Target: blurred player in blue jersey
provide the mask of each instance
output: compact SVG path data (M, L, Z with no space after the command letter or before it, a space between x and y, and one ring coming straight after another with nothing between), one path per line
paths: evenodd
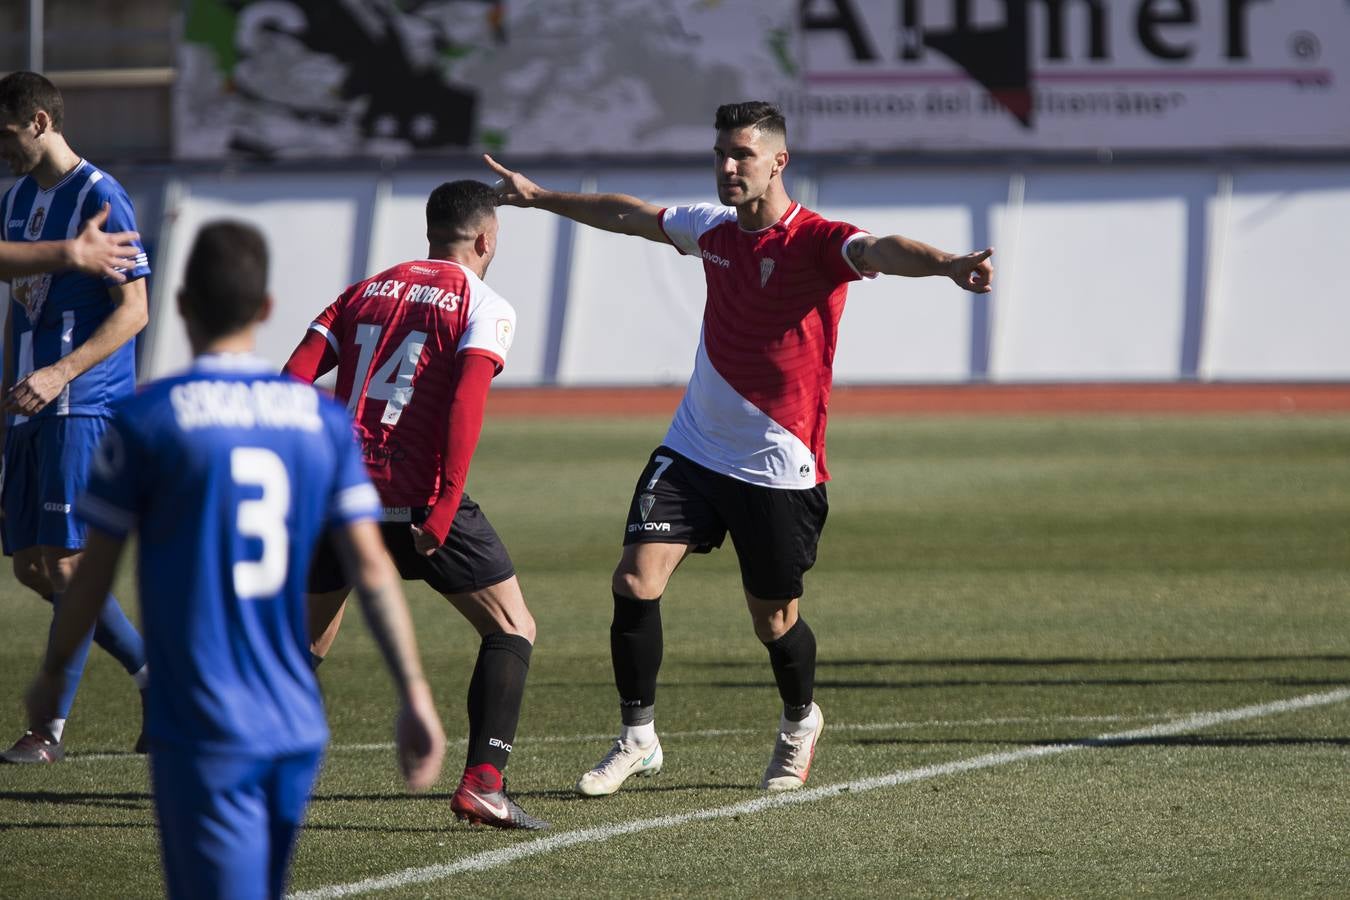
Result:
M274 366L252 354L255 328L272 309L266 290L267 251L260 233L248 225L222 221L203 227L191 251L179 305L196 358L188 373L159 381L119 403L92 463L88 487L76 510L90 525L88 548L57 613L44 665L28 695L30 718L41 722L58 702L65 666L94 620L116 570L128 533L138 531L138 573L147 648L156 675L149 686L147 723L153 784L169 896L249 898L283 896L287 864L328 736L320 695L309 662L304 588L312 552L323 530L331 529L347 581L353 584L402 698L396 738L405 778L412 789L428 788L439 773L445 741L421 667L399 581L379 534L380 506L345 411L311 386L274 373Z
M119 272L88 273L89 266L33 272L33 264L54 241L69 244L85 220L96 216L113 231L135 231L134 214L126 193L115 180L78 156L62 137L63 102L58 91L46 78L31 72L17 72L0 79L0 156L19 179L0 199L0 233L6 252L0 255L0 274L11 279L12 304L5 325L3 386L4 432L3 544L19 581L58 606L85 544L84 528L72 514L72 505L83 487L91 456L105 428L111 402L132 392L135 380L134 338L147 322L146 256L138 241ZM35 724L0 759L12 763L56 762L64 757L63 731L90 645L87 637L70 659L65 691L49 720ZM110 594L90 635L131 673L143 692L147 677L143 641ZM33 248L19 246L31 242L46 245Z

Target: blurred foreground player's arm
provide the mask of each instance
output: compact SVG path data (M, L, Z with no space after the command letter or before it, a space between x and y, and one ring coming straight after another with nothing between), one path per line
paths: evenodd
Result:
M585 194L558 192L543 189L520 173L509 170L485 154L484 159L488 166L502 178L497 190L499 205L504 205L542 209L606 231L643 237L659 243L668 243L660 224L660 207L625 194Z
M445 751L445 737L420 662L408 609L393 565L386 551L378 526L372 520L360 520L335 529L335 542L348 582L354 586L366 619L395 682L401 701L401 709L396 722L396 739L401 770L410 789L423 790L431 786L439 775Z

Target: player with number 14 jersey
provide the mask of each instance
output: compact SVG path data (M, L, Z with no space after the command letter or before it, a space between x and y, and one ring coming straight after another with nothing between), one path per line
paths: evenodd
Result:
M450 404L452 371L458 353L486 356L501 371L515 329L515 312L508 302L468 269L457 262L430 259L400 263L350 287L314 320L311 329L324 337L337 359L338 379L335 391L355 420L369 472L386 506L432 506L441 490L441 456ZM421 391L417 403L411 403L415 391Z
M470 621L482 639L468 693L469 737L464 775L450 805L457 818L503 828L540 829L547 825L527 814L506 794L503 773L513 746L535 631L508 552L483 511L464 491L470 464L480 433L491 381L502 368L514 334L515 314L509 303L484 282L498 239L495 194L482 182L463 180L440 185L427 200L427 250L426 257L398 264L350 287L317 317L287 363L285 371L308 382L337 366L336 394L354 418L368 469L383 502L381 534L404 579L425 581ZM336 638L348 589L327 548L321 548L310 570L311 664L318 666Z

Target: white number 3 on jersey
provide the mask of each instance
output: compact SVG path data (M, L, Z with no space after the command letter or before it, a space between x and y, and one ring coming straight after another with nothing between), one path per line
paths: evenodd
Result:
M236 526L240 536L258 538L262 544L261 558L256 561L242 560L233 564L233 578L235 593L240 600L272 597L281 591L287 578L289 551L289 537L286 521L291 502L289 476L284 463L276 453L265 448L237 447L232 449L230 457L231 477L236 485L260 487L262 492L259 498L239 501L237 511Z

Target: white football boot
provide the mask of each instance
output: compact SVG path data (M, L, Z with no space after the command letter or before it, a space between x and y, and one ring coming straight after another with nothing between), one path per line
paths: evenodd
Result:
M606 796L616 792L629 777L648 777L660 773L663 763L663 754L658 738L648 745L641 746L632 741L616 739L612 747L595 767L581 776L574 788L580 795L592 797Z
M780 731L772 756L761 783L761 788L770 791L786 791L801 788L806 782L812 762L817 742L823 730L823 715L818 705L812 703L812 710L806 719L815 718L814 727L804 731L789 730L788 726L795 724L780 721Z

